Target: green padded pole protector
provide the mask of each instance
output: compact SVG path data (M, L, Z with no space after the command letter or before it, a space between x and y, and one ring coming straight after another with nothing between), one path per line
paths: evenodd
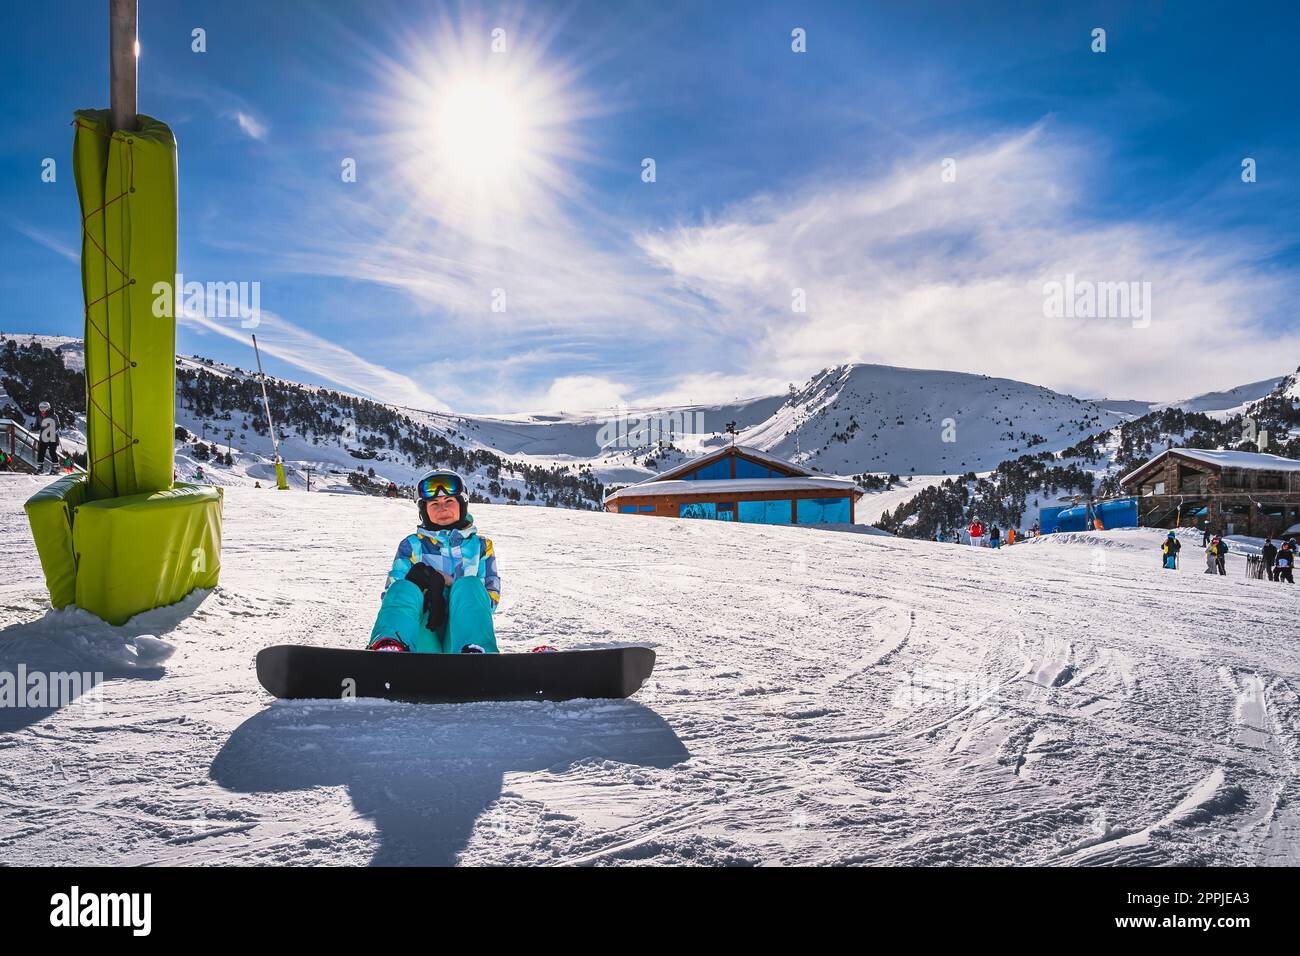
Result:
M173 484L175 375L177 200L176 146L168 127L146 116L138 116L138 132L111 132L108 111L88 110L75 114L74 166L83 223L82 272L85 307L85 355L88 473L58 479L29 499L26 509L54 608L75 604L116 625L143 611L176 603L196 588L214 588L220 573L222 491L210 486Z
M74 474L54 481L28 499L25 506L53 607L62 608L75 601L77 563L73 542L73 510L85 502L89 482L87 474Z
M119 625L141 611L173 604L197 588L215 588L220 572L222 493L220 488L178 483L169 490L85 502L73 510L72 532L74 548L79 558L75 589L77 606L91 611L112 624Z
M87 386L87 436L91 499L165 490L172 485L174 461L175 320L179 289L175 290L177 231L176 141L167 125L141 114L137 132L110 132L108 110L85 110L75 114L74 169L83 220L82 272L86 311L84 338Z

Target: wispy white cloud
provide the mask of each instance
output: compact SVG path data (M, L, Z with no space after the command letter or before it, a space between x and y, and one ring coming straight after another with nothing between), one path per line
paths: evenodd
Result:
M524 395L542 401L576 401L579 391L562 380L585 382L601 405L625 380L599 368L599 357L636 349L658 330L667 335L703 308L672 285L637 247L628 227L596 200L583 172L596 162L583 135L583 125L610 108L581 89L573 68L546 54L547 38L531 30L508 31L514 39L509 58L498 57L479 42L497 23L471 25L410 32L381 49L349 35L378 81L365 109L380 131L336 130L330 141L339 156L357 159L356 179L324 188L285 169L272 176L297 213L291 223L267 209L267 220L205 241L242 255L258 255L264 267L286 273L337 279L397 292L413 313L404 324L412 336L411 352L429 354L435 336L454 341L457 360L412 373L437 383L438 394L466 411L517 410ZM508 167L477 177L465 161L476 152L450 157L440 103L482 88L508 91L514 114L496 118L510 127ZM414 362L413 353L388 360Z
M259 141L264 141L269 133L269 124L244 109L235 109L224 112L223 116L233 119L243 133L250 138Z
M274 313L262 310L257 328L243 329L236 319L216 319L194 312L185 312L179 319L200 333L212 332L248 345L251 351L251 334L257 334L259 347L263 353L278 358L310 373L316 380L334 383L346 390L384 402L426 410L449 411L448 406L408 377L370 361L295 324Z
M10 224L15 230L43 247L68 260L75 263L80 263L80 253L63 241L44 230L38 229L18 220L11 219Z
M712 303L715 318L707 335L729 337L748 357L745 381L799 379L822 367L852 361L970 371L1017 378L1082 392L1168 399L1208 387L1223 387L1285 371L1300 353L1300 336L1277 325L1283 303L1293 301L1294 279L1267 271L1258 264L1268 251L1259 240L1191 230L1181 223L1093 216L1087 190L1096 152L1040 126L957 155L957 182L942 182L938 150L868 181L821 182L792 195L754 197L706 223L640 235L640 247L678 286ZM1044 317L1044 284L1070 275L1093 282L1151 282L1150 326L1119 319L1051 319ZM794 290L804 290L807 313L792 309Z
M453 334L458 357L412 373L438 393L439 404L470 412L599 408L618 401L661 404L723 401L782 390L828 366L854 361L978 372L1040 383L1079 394L1167 399L1280 374L1300 351L1300 338L1279 321L1282 305L1294 299L1294 277L1259 266L1270 251L1260 239L1180 222L1094 211L1090 184L1107 174L1103 150L1046 124L972 144L956 154L957 180L944 183L939 163L953 151L920 145L893 169L856 178L826 176L767 193L671 228L647 230L585 202L574 188L565 199L482 218L443 215L406 186L363 167L357 182L303 199L303 218L288 226L256 223L226 244L263 256L268 269L371 283L400 291L434 331ZM1069 275L1093 282L1151 282L1152 312L1148 328L1113 319L1046 319L1043 284ZM791 309L795 289L806 295L807 312Z
M617 328L668 329L701 308L675 289L632 243L627 232L597 212L550 210L548 215L521 214L492 224L449 224L433 211L410 205L396 211L391 204L391 189L317 199L321 221L276 257L276 264L289 271L370 282L402 291L422 312L453 316L465 329L495 335L562 328L567 335L612 333Z
M288 273L348 280L397 290L416 314L404 321L415 353L439 336L454 343L456 357L413 372L421 381L436 383L437 396L460 411L493 412L599 408L626 397L635 384L636 373L610 375L599 370L602 360L617 364L627 354L647 355L650 341L671 338L705 315L703 304L675 287L633 242L628 231L597 211L551 209L549 215L522 213L494 223L450 223L412 202L395 209L391 182L367 189L364 184L349 184L300 204L310 223L295 222L290 236L278 222L219 240L223 247L250 254L260 249L267 268ZM553 382L566 379L587 383L592 393L584 402L577 388Z
M531 406L547 412L570 411L586 411L626 403L626 386L601 376L583 375L568 375L556 378L551 382L544 395Z
M158 80L166 85L170 96L181 101L188 101L198 105L200 116L228 120L246 137L261 142L268 138L272 126L263 111L226 86L206 80L196 80L192 74L183 72L174 74L163 73ZM181 122L194 118L182 114L179 118Z
M805 376L801 374L783 378L771 375L737 375L731 372L717 371L703 371L672 377L664 388L652 390L640 389L633 403L648 408L664 408L682 405L718 404L784 393L792 380L801 386Z

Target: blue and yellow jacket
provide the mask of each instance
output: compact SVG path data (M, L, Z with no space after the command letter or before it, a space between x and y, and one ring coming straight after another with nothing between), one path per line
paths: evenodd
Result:
M453 581L462 577L477 576L482 580L492 602L494 613L500 601L500 580L494 548L491 540L476 533L471 516L469 525L462 529L432 530L421 527L401 541L385 585L385 590L397 581L404 579L412 566L422 562L451 577Z

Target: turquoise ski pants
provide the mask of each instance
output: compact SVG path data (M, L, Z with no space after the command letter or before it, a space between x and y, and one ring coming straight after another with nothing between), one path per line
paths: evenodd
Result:
M446 593L448 609L447 621L437 632L426 627L423 592L413 583L404 579L394 582L385 594L371 633L371 645L377 638L390 637L398 639L414 652L435 653L460 653L467 644L477 644L489 653L498 653L492 618L492 602L481 578L472 576L456 579Z

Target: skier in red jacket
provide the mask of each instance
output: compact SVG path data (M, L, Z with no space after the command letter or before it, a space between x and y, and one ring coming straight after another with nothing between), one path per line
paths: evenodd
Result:
M981 521L976 517L972 522L968 529L970 538L970 542L972 546L978 547L982 546L985 529Z

